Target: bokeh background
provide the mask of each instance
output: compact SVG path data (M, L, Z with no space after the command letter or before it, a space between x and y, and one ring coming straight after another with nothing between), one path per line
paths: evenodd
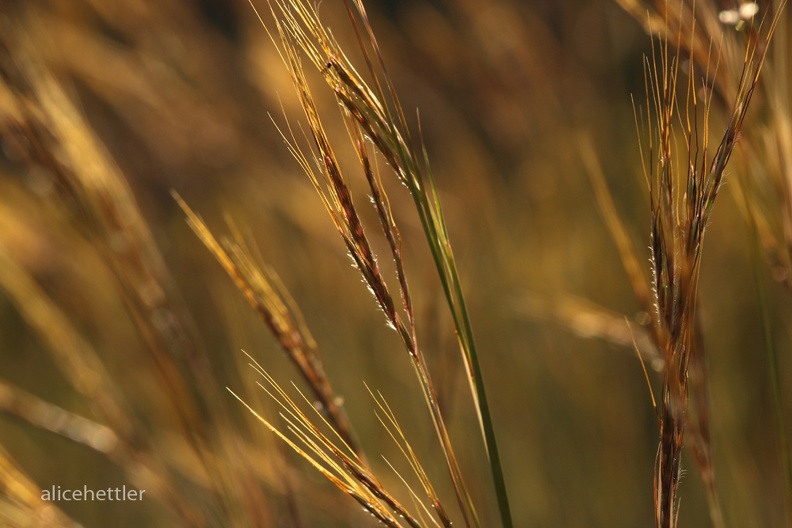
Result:
M500 443L517 526L635 527L653 524L652 480L658 426L644 375L620 323L643 320L613 242L599 212L583 151L594 152L637 251L648 271L649 199L641 168L631 96L644 105L644 58L652 43L639 24L612 1L371 0L366 3L394 82L413 126L417 107L465 289ZM175 189L213 228L226 233L229 217L292 294L318 344L328 372L380 477L395 490L400 484L379 455L401 462L399 451L378 422L364 382L385 395L447 504L454 502L436 440L406 353L367 293L313 187L288 152L273 123L298 125L303 116L284 66L248 2L240 0L69 0L4 2L3 31L27 43L35 60L58 80L126 180L147 223L218 385L232 387L277 422L275 407L255 391L242 349L252 354L281 383L303 385L296 371L217 263L190 230L170 191ZM786 410L790 411L790 297L767 275L729 181L718 201L704 252L700 309L709 361L712 436L718 485L728 525L746 527L783 526L784 506L756 274L768 294L769 326L780 355ZM90 343L145 428L140 432L165 453L175 426L145 352L146 343L131 320L100 250L45 169L24 163L7 142L0 165L0 243ZM414 293L419 332L462 463L487 527L498 518L485 457L445 302L408 192L383 168L383 174L402 233L408 276ZM295 507L304 526L370 526L356 505L254 423L229 393L216 396L251 448L239 464L254 467L263 525L293 527ZM125 484L126 473L98 452L5 411L0 417L0 442L38 486L101 487ZM90 416L89 406L64 378L40 334L30 326L11 297L0 294L0 371L4 383L78 414ZM64 512L85 526L177 526L179 522L159 500L136 503L59 503ZM705 526L709 523L702 483L689 456L681 486L680 526ZM318 6L322 17L355 59L355 43L341 3L327 0ZM347 141L331 95L316 78L315 90L329 131L341 146ZM378 225L350 150L339 147L367 225ZM180 491L199 510L204 491L187 482ZM756 115L768 111L758 97Z

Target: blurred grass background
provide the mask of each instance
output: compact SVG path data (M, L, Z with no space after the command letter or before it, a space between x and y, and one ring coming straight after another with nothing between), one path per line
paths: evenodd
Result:
M631 349L584 336L536 313L536 302L581 298L638 321L640 317L614 244L599 214L580 150L587 141L594 146L619 210L648 269L648 197L641 170L630 94L643 101L643 56L651 46L641 27L614 3L596 0L536 1L409 0L389 2L369 0L367 6L409 118L417 107L464 283L503 456L517 526L644 526L652 524L652 477L658 427L640 365ZM308 179L290 157L271 120L299 122L301 112L284 67L249 4L241 0L83 0L65 1L6 2L1 25L25 36L80 109L130 185L186 306L220 384L245 392L244 348L283 383L300 378L218 265L190 231L169 192L175 189L212 227L223 228L228 215L289 287L318 343L329 374L375 467L394 482L379 454L398 460L398 451L376 419L364 381L385 395L443 495L451 497L439 451L405 353L365 290ZM756 286L750 230L727 185L716 209L704 256L700 307L709 359L715 467L727 521L735 527L783 526L782 491ZM23 163L6 144L0 172L0 241L84 334L158 442L166 442L172 418L159 404L161 390L138 360L143 344L115 291L113 276L74 220L75 211L59 199L51 174ZM405 256L424 346L461 460L486 519L495 519L494 498L452 327L408 193L389 178L386 185L402 228ZM0 441L40 487L102 487L124 484L124 474L95 452L7 415L1 415ZM0 296L0 372L6 381L69 410L88 415L86 405L53 364L45 345L5 296ZM297 503L305 526L358 525L360 509L272 440L259 440L249 465L284 459L293 464ZM173 526L173 518L155 500L138 503L60 503L65 512L86 526ZM792 398L789 381L790 299L768 278L773 333L781 355L787 412ZM705 526L709 521L701 482L688 458L682 488L681 526ZM281 481L262 484L271 526L292 526ZM326 1L318 9L340 42L354 43L342 8ZM334 113L331 94L316 90L326 116ZM352 182L359 204L366 202L363 178ZM225 404L238 421L244 412L229 396ZM327 119L326 126L341 138L342 121ZM370 209L367 224L378 222Z

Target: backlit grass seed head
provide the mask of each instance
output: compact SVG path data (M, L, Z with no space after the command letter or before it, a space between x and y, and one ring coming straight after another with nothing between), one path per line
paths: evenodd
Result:
M680 33L676 38L676 51L671 52L672 38L666 34L646 61L647 103L655 112L647 117L655 126L649 137L649 154L657 157L655 161L649 160L647 177L652 205L650 227L652 271L657 311L657 337L665 365L661 403L658 418L660 437L655 474L656 523L659 528L671 528L676 525L678 512L678 487L681 470L681 453L685 431L689 428L694 437L696 460L707 487L713 521L720 526L719 507L713 484L703 349L701 342L697 309L699 276L703 238L716 198L723 183L725 170L739 137L747 111L758 82L769 41L778 21L777 14L758 39L748 41L737 91L729 109L729 120L714 153L709 156L711 98L702 103L697 99L696 67L691 63L687 83L680 99L678 84L683 43L695 42L695 22L677 21ZM719 49L712 75L704 75L710 84L708 91L714 90L720 61ZM693 418L688 415L689 389L695 402ZM681 28L688 26L692 34L683 38ZM677 148L676 134L681 135L683 148ZM711 68L708 62L704 67L708 74ZM704 119L700 130L700 113Z

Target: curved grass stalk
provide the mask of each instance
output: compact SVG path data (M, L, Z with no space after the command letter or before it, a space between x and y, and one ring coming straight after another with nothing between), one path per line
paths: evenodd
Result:
M300 48L322 74L349 118L374 145L408 189L413 199L454 323L490 466L502 525L506 528L513 526L506 485L482 372L469 315L432 172L424 148L419 155L413 145L406 118L392 81L389 76L364 7L360 0L344 1L363 54L373 87L362 80L341 48L321 23L315 10L298 0L275 0L270 6L276 19L283 46L282 57L294 76L295 48ZM447 451L446 455L458 493L462 494L472 521L478 524L473 505L466 491L456 464ZM420 366L416 365L430 410L434 406L430 378L422 375ZM445 451L450 447L442 422L433 410L433 419ZM321 162L327 163L326 144L315 137L322 155ZM407 344L411 339L409 329L395 325ZM381 306L385 299L376 288L372 287ZM305 87L297 86L302 98L308 93ZM411 310L405 299L406 310L412 324ZM338 211L334 214L334 221L342 214ZM349 246L350 232L345 237ZM382 306L387 314L390 307ZM279 13L271 6L274 2Z

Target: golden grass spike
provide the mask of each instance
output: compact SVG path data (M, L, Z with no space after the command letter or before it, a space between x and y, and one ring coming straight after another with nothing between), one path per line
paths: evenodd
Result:
M408 328L396 309L387 284L382 276L350 195L348 188L323 127L300 62L297 49L308 36L317 39L333 67L327 68L313 57L313 47L304 50L318 68L328 73L336 67L332 61L342 55L335 52L336 44L326 34L314 11L299 2L289 2L288 6L278 2L285 23L277 23L281 41L281 56L291 76L305 114L324 174L324 181L320 183L296 142L287 140L290 149L313 183L365 281L386 316L388 322L398 333L411 357L437 432L466 524L470 525L471 520L478 525L473 503L465 485L442 417L437 406L434 389L416 340L414 327ZM384 106L365 107L365 103L378 100L369 90L360 87L366 85L357 80L353 70L338 62L339 79L346 79L356 87L345 96L341 85L334 87L339 99L372 139L386 132L390 135L392 145L407 152L403 139L395 127L384 124L381 112ZM386 157L391 153L389 161L396 168L402 167L401 158L381 139ZM405 280L401 275L400 288L407 307L411 306ZM381 224L386 208L384 200L380 205ZM394 232L391 232L392 247L398 247ZM367 155L358 151L364 163ZM409 307L408 320L412 321L412 311ZM387 238L389 227L383 227ZM401 260L397 251L394 258ZM391 225L385 218L385 226ZM298 14L299 21L293 17Z
M288 425L288 429L307 449L302 448L262 417L230 389L229 390L240 402L274 433L340 489L360 503L368 511L387 526L400 527L401 525L389 510L393 511L413 528L417 528L421 525L381 485L371 472L361 464L354 453L347 454L333 443L311 420L300 407L260 365L254 364L254 368L264 379L269 387L258 384L286 413L282 416ZM310 406L310 401L298 390L301 397Z
M695 40L696 23L685 21L682 9L673 26L677 33L676 54L669 53L670 38L666 35L659 44L660 51L653 45L651 69L647 66L647 77L654 106L655 128L659 141L655 178L650 179L652 256L657 312L657 341L666 365L659 414L660 436L655 478L656 524L660 528L675 527L678 517L678 485L681 472L680 455L686 430L693 436L697 463L706 485L712 522L722 527L723 521L715 488L710 449L708 404L704 350L700 332L697 309L697 295L704 232L723 179L724 172L740 133L747 110L758 81L768 43L777 22L778 13L768 29L746 46L738 87L731 104L730 119L712 159L707 159L709 135L708 121L711 108L711 97L705 102L703 138L699 138L697 123L699 109L693 81L695 66L691 70L684 103L676 95L682 47ZM685 152L677 156L675 140L674 111L685 134ZM686 160L683 172L678 169L676 157ZM687 22L691 36L685 41L682 37ZM688 413L691 396L695 404L692 413Z
M273 284L273 276L259 269L243 246L230 240L218 241L203 221L184 201L178 194L173 193L174 198L184 212L193 231L233 281L255 312L261 317L284 351L298 369L322 407L335 430L351 450L362 457L362 451L358 444L348 418L338 403L340 401L324 371L323 362L316 352L312 337L304 332L305 326L302 317L289 308L281 293L284 289Z

